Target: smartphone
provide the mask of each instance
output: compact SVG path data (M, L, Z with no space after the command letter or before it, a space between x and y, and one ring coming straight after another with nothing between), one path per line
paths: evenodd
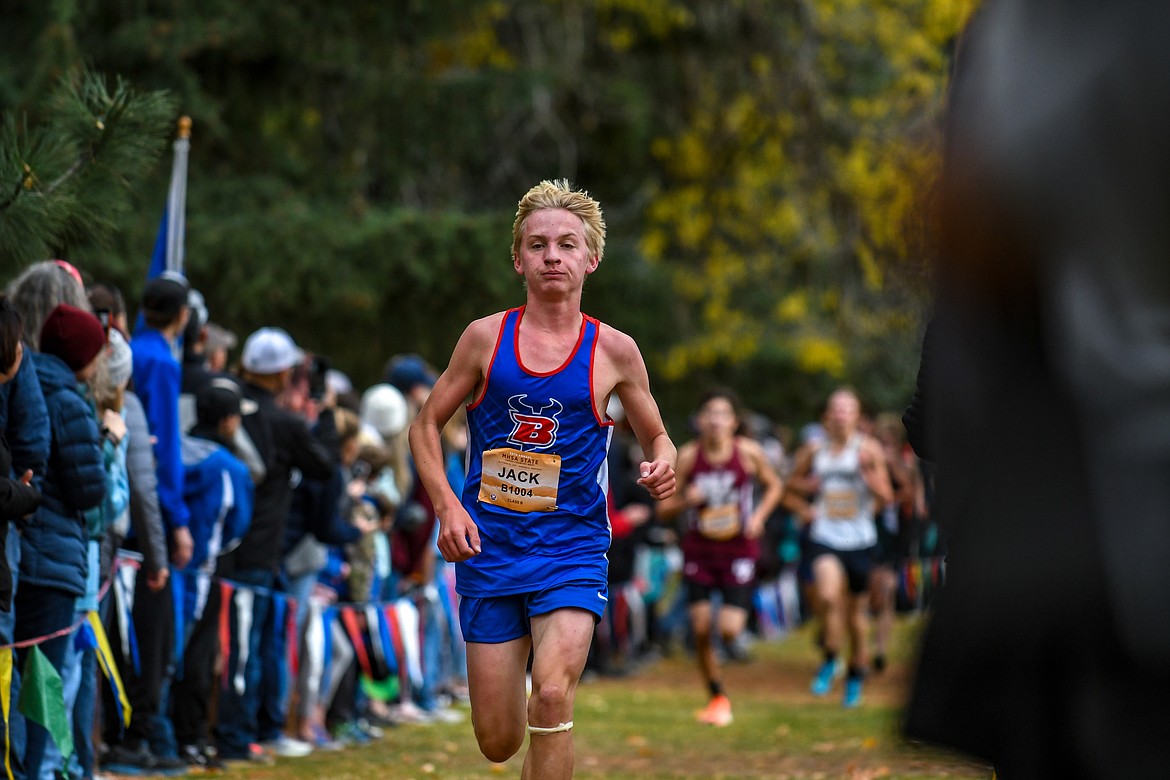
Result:
M102 326L107 343L109 340L109 336L112 323L112 311L109 309L97 309L93 312L98 319Z
M324 397L326 390L326 377L331 365L328 358L320 355L313 355L311 369L309 379L309 384L310 396L315 400L320 400Z

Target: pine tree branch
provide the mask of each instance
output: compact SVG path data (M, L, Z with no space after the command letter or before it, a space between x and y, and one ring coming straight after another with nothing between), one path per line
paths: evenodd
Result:
M27 118L6 118L0 128L0 182L17 180L14 185L3 185L4 198L0 202L0 253L18 259L29 259L51 248L62 248L77 242L106 242L115 228L117 216L130 208L129 196L134 186L164 151L176 111L175 101L165 92L136 92L119 77L111 94L102 75L86 72L60 83L29 130Z

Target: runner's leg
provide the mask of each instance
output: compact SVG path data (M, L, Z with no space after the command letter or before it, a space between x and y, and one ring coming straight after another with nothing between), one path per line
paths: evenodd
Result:
M821 554L813 561L812 568L817 602L819 606L824 630L824 639L823 644L825 652L835 655L840 653L845 640L848 602L848 592L846 572L842 563L835 555Z
M468 682L474 732L481 751L490 760L498 763L505 761L517 752L523 744L527 719L526 708L526 667L532 640L527 636L506 642L489 644L485 643L467 642Z
M719 680L719 671L711 640L712 622L712 607L710 599L691 603L688 608L688 614L690 619L695 647L696 658L704 683L708 686Z
M539 729L555 729L568 726L563 730L532 734L522 773L523 780L566 780L572 777L574 758L572 724L575 693L587 659L595 622L594 615L583 609L565 608L531 618L533 651L532 694L528 702L527 719L529 726Z

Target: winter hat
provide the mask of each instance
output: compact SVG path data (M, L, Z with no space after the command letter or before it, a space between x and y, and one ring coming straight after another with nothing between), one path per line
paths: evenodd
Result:
M40 336L40 352L60 357L75 373L89 365L105 346L106 340L105 331L97 317L91 313L70 305L62 303L53 309L43 324Z
M408 410L406 400L402 393L391 384L379 384L371 387L362 395L360 406L360 414L362 422L372 427L385 439L390 439L402 431L407 423Z
M132 375L132 350L122 334L114 328L109 331L109 344L110 348L107 366L111 387L119 387L127 383Z

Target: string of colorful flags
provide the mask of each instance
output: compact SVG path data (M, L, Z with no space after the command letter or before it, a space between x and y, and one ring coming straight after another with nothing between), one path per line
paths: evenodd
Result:
M72 722L65 708L63 684L60 674L39 648L42 643L76 633L75 646L81 651L95 651L100 669L110 682L119 716L124 725L130 725L131 708L100 618L96 611L90 611L71 625L47 635L0 646L0 713L4 719L5 739L4 767L9 780L13 780L10 749L11 693L16 650L28 650L22 671L22 682L17 708L22 715L46 729L64 758L68 759L73 753ZM108 582L102 589L99 599L109 588Z
M928 602L931 597L945 582L946 568L945 559L941 557L926 557L906 561L899 571L899 590L909 603L922 605Z
M53 639L75 634L75 649L95 652L98 665L111 688L119 719L125 727L132 721L132 710L107 633L97 611L91 611L69 626L47 635L0 646L0 708L5 724L5 767L9 780L13 780L8 734L11 711L11 693L15 650L26 650L22 671L22 683L16 711L45 728L66 760L73 752L72 723L66 710L61 676L38 646ZM410 597L363 603L340 602L309 609L308 620L320 621L313 634L325 638L321 668L328 668L332 656L333 622L339 622L353 646L362 675L375 683L396 676L402 688L422 686L421 634L424 617ZM220 650L225 658L231 657L232 643L231 620L234 612L237 622L237 637L247 638L250 634L253 601L257 595L272 599L274 630L282 632L290 675L297 676L300 663L296 622L297 600L286 593L197 572L184 572L185 577L173 577L178 622L181 626L183 579L191 580L199 594L195 619L202 615L211 586L219 590L219 610L216 616ZM132 618L135 587L140 561L132 557L118 557L98 599L113 588L113 618L118 630L121 655L136 672L140 669L137 639ZM235 648L237 661L234 673L227 662L223 663L222 683L243 693L245 668L248 658L248 641L242 641ZM453 581L429 594L440 614L452 620ZM176 653L181 653L182 641L176 643Z
M754 594L754 606L762 635L766 638L778 637L801 623L799 582L793 569L783 571L779 577L759 585ZM904 560L897 569L898 593L905 603L921 607L928 604L932 596L945 582L946 565L943 557L924 557Z

